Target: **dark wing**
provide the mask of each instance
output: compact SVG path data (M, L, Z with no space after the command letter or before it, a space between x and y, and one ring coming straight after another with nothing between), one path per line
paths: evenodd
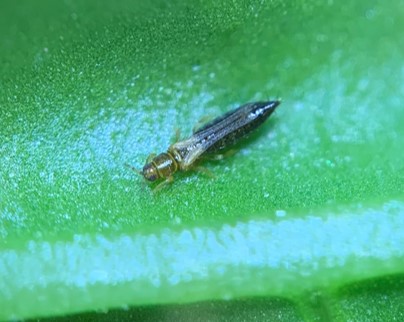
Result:
M255 129L265 121L280 103L280 101L270 101L268 102L259 102L249 103L242 106L219 117L205 125L194 134L194 138L201 143L203 150L210 153L230 146L236 143L240 139L248 134Z
M246 135L256 128L266 120L280 103L280 101L272 101L268 102L260 102L248 103L213 120L194 133L189 139L175 143L171 148L180 154L182 158L182 165L183 169L189 168L199 157L205 153L209 153L217 151L235 144L238 140Z

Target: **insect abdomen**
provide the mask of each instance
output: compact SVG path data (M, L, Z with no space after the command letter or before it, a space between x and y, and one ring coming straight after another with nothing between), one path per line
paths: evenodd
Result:
M238 115L238 117L233 120L229 119L229 124L223 128L220 129L216 135L221 138L206 149L206 153L212 153L230 147L237 143L242 138L246 136L261 125L272 113L279 104L279 101L274 101L272 102L260 102L240 108ZM220 122L224 123L227 119L221 119ZM238 114L234 113L235 117Z
M242 127L237 129L234 131L229 133L221 139L215 143L206 150L207 153L214 153L220 150L230 147L234 145L241 139L256 128L259 125L255 125L250 123Z

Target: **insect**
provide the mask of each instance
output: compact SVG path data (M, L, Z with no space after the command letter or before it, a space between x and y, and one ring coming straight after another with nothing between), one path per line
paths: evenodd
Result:
M153 189L158 191L164 186L174 180L173 174L178 171L187 171L196 167L195 162L205 155L216 153L233 145L263 123L273 112L280 103L279 99L274 101L258 102L248 103L239 107L208 123L195 131L192 136L185 140L177 142L170 146L167 151L158 155L152 154L148 157L145 165L141 171L131 168L142 175L147 180L153 182L160 179L166 179Z

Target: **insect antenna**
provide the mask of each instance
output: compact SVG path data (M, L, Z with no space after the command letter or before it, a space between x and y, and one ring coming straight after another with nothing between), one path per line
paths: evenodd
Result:
M140 170L139 170L131 165L127 163L125 163L125 166L134 172L142 176L143 176L143 172Z

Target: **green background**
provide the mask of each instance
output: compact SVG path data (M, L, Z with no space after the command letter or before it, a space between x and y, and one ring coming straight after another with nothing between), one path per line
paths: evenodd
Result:
M2 1L0 13L0 319L60 316L73 313L124 308L106 313L86 313L75 317L85 319L165 319L314 320L398 319L403 309L404 231L403 93L404 2L360 1L352 3L313 1L306 2L250 1L130 2L80 1ZM238 147L238 154L221 161L203 163L217 177L213 180L199 173L178 174L171 186L155 195L141 177L124 167L127 162L140 169L150 152L163 152L173 141L177 128L185 138L201 117L219 115L244 102L282 98L282 104L268 122Z

